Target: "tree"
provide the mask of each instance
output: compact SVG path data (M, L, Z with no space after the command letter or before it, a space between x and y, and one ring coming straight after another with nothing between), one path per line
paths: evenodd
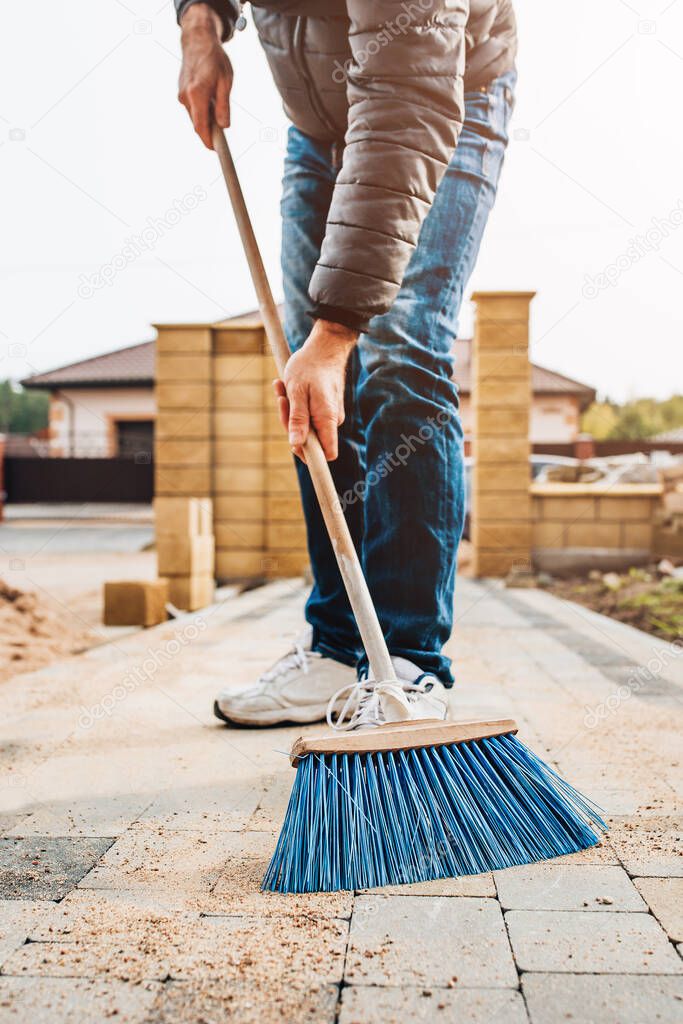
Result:
M48 426L49 395L44 392L27 390L9 380L0 381L0 433L33 433Z

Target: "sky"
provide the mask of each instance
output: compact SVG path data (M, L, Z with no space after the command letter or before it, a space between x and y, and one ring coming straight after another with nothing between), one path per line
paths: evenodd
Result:
M34 1L4 6L0 55L0 378L16 378L155 337L153 323L213 321L254 308L255 300L215 156L201 146L176 98L180 38L171 3L145 0ZM552 0L517 0L520 45L517 104L499 193L469 290L532 289L531 352L534 361L592 385L602 395L620 401L642 396L666 397L683 389L683 131L683 0ZM227 45L236 72L229 139L275 293L279 295L279 187L287 123L247 9L248 27ZM460 336L472 332L472 306L464 306Z

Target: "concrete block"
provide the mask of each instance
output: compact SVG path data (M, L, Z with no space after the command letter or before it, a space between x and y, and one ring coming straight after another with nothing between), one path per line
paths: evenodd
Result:
M216 438L214 442L214 453L215 465L223 467L262 465L264 461L265 443L263 438L250 438L241 439L237 445L233 441Z
M218 495L214 502L214 512L216 521L232 523L238 521L249 520L253 522L264 521L266 505L264 494L236 495Z
M504 462L487 464L485 471L478 472L475 464L473 476L473 494L495 493L497 495L501 495L508 491L518 493L529 487L530 473L528 462L522 461L512 462Z
M610 975L527 974L522 977L522 987L529 1014L531 1024L557 1024L561 1021L569 1021L573 1024L669 1024L679 1024L681 1017L681 1003L683 999L683 978Z
M168 577L168 591L169 601L180 610L194 611L213 603L215 591L215 584L213 575L179 575Z
M643 548L648 550L652 547L653 537L653 525L648 522L624 522L622 525L622 543L625 548Z
M357 897L352 921L347 957L346 980L355 985L406 986L448 986L456 983L462 987L494 988L517 987L517 975L512 958L500 909L495 900L471 898L453 899L447 897L366 895ZM438 937L438 941L429 941L429 936Z
M211 462L211 441L207 438L202 439L180 440L176 438L166 438L162 437L155 440L155 459L161 464L177 466L209 466Z
M500 463L509 460L515 462L523 462L528 459L529 451L529 441L524 437L490 437L485 438L485 443L481 443L479 447L479 464Z
M472 293L471 299L476 305L477 318L478 322L492 320L505 322L514 321L528 322L529 314L529 305L536 293L529 291L492 290Z
M489 436L494 437L521 436L526 438L528 431L528 409L512 409L502 408L494 404L490 405L480 404L475 401L473 412L473 434L476 439L475 445L483 450L485 446L485 439Z
M569 865L561 861L551 864L537 864L511 868L494 873L499 901L503 909L613 912L618 911L646 911L646 906L627 874L621 867L605 865Z
M285 466L276 467L271 467L268 474L268 479L267 486L269 494L290 494L298 496L299 492L297 477L295 468L293 462Z
M260 494L265 491L267 484L265 466L214 466L214 485L216 494Z
M500 577L505 576L515 567L528 567L531 571L531 559L529 549L525 549L489 550L480 548L474 550L473 559L473 572L476 577Z
M155 520L157 535L170 534L185 536L212 534L213 507L211 498L187 497L157 497L154 502Z
M260 408L262 403L262 385L255 383L232 382L228 384L215 384L213 390L213 408L219 410L256 410Z
M509 379L504 375L503 377L486 377L480 381L477 396L478 405L490 405L495 404L499 407L510 409L514 408L527 410L531 401L531 382L529 376Z
M504 509L501 509L501 516L495 520L488 520L481 517L473 517L472 528L472 540L475 545L489 550L496 549L509 550L510 547L517 549L530 549L531 543L531 525L530 521L522 522L510 521Z
M267 348L267 343L263 327L243 328L228 327L230 328L214 328L214 351L216 355L245 354L262 354Z
M257 354L228 354L226 355L216 355L213 360L213 378L216 386L225 387L233 383L241 385L247 383L255 383L262 384L262 357Z
M643 877L634 879L635 885L652 912L658 920L671 940L675 942L683 942L683 877L661 878L650 878Z
M478 516L485 520L497 519L504 511L506 518L516 520L529 520L532 506L529 495L527 490L520 489L497 492L481 492L472 494L472 501L473 517Z
M207 382L179 383L157 383L155 390L157 409L161 411L172 409L199 409L204 408L209 409L211 404L211 385Z
M651 500L646 497L613 496L609 497L602 496L597 499L598 518L613 521L622 522L626 520L631 521L647 521L651 514Z
M155 437L157 441L188 440L195 441L208 439L212 432L212 421L211 412L208 406L191 409L159 409L155 425Z
M567 547L567 542L568 524L554 520L552 521L534 521L532 524L532 543L533 547L548 548Z
M158 570L160 576L213 576L214 568L214 537L210 534L196 535L168 534L163 533L156 536L156 543Z
M595 521L590 523L578 522L572 522L567 525L565 533L566 539L566 546L570 547L609 548L618 548L622 546L621 524Z
M517 344L502 337L500 347L489 347L487 343L480 347L473 356L473 367L478 381L493 377L525 380L530 381L530 367L527 348ZM482 340L489 332L489 328L478 333L477 338ZM476 390L474 394L475 406L478 399ZM491 335L492 341L494 333L491 329Z
M388 988L351 985L343 988L339 1024L403 1024L407 1021L433 1021L449 1024L526 1024L528 1020L521 993L511 990L478 989L458 991L454 989Z
M157 459L155 463L155 495L160 496L188 496L211 497L211 469L209 465L196 467L162 463Z
M683 974L683 965L654 917L644 913L607 913L511 910L506 915L506 922L517 966L521 971L602 974Z
M307 549L280 552L282 551L266 549L262 560L268 579L272 579L294 577L303 575L309 570L310 562Z
M545 495L540 498L542 511L541 515L543 520L558 520L565 523L569 522L574 523L580 521L593 520L597 518L597 499L583 496L571 497Z
M157 353L156 366L156 382L161 383L180 382L209 382L211 378L211 360L209 355L185 355Z
M636 815L611 818L610 823L610 842L625 868L631 876L663 877L683 877L683 842L681 842L681 820L678 816L645 818Z
M104 604L103 621L106 626L154 626L167 620L166 604L168 600L168 583L165 579L137 581L112 581L104 584Z
M267 495L265 508L266 512L266 516L269 521L287 522L303 522L303 513L300 499L298 495L269 494Z
M299 522L284 522L270 521L266 523L266 546L270 552L285 551L295 549L307 553L307 540L305 523L303 519Z
M234 439L233 443L238 444L242 438L253 439L262 436L264 432L263 412L258 408L252 409L221 409L214 411L214 429L216 437Z
M218 579L228 581L232 580L257 579L262 579L268 576L269 561L267 553L262 549L225 550L219 548L216 553L216 575Z
M204 328L191 326L185 327L167 327L161 326L157 328L158 334L156 344L157 355L190 354L194 355L198 354L205 355L210 354L212 347L211 328L208 326Z
M173 981L165 985L155 1004L154 1013L145 1020L163 1024L237 1022L241 1024L268 1024L275 1020L292 1024L307 1021L316 1024L335 1024L339 988L335 985L321 984L310 979L310 964L304 964L308 971L299 970L300 957L292 957L293 966L277 963L278 956L263 955L263 950L256 950L252 956L250 943L246 955L248 981L231 974L229 983L225 984L220 973L217 981L212 979L185 981ZM268 975L261 975L256 967L257 963L266 963L270 969ZM269 951L273 936L263 939ZM310 949L311 960L316 958L317 950Z
M144 980L141 984L130 984L124 981L98 978L0 977L0 1013L5 1021L26 1022L33 1024L80 1024L97 1021L116 1020L126 1024L140 1024L149 1019L153 1004L163 991L163 984Z
M235 520L233 521L217 521L214 526L215 534L216 548L229 550L240 549L259 549L264 546L265 538L265 527L263 522L246 520Z

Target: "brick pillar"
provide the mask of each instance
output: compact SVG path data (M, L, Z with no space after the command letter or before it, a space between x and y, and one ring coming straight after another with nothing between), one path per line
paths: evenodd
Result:
M308 564L304 525L292 456L277 416L271 383L276 373L259 316L249 316L214 325L158 326L157 371L156 496L212 497L213 501L213 532L215 536L215 569L218 580L254 580L299 575Z
M472 519L473 567L475 576L504 576L514 567L530 567L531 537L529 418L531 401L531 376L528 352L529 306L535 292L479 292L471 296L477 307L472 356L472 389L473 411L472 450L474 462L472 478Z

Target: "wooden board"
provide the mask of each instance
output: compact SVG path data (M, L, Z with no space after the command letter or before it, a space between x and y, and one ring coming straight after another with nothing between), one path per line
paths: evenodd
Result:
M300 737L295 741L290 753L290 763L295 767L301 757L311 753L323 754L330 753L347 754L377 752L435 746L471 741L504 734L516 733L519 727L513 719L449 721L423 719L414 721L387 724L362 731L346 732L330 732L323 735Z

